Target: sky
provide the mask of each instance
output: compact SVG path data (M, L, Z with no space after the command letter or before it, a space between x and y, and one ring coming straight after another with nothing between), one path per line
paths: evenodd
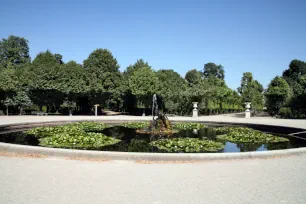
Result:
M154 0L109 0L83 1L75 0L71 1L59 0L46 1L38 0L1 0L0 9L0 38L7 38L10 34L26 38L29 42L31 59L39 53L48 49L52 52L62 54L64 62L74 60L81 64L96 48L105 48L110 50L118 61L121 71L141 58L148 62L154 70L163 69L173 69L184 77L187 71L192 69L203 70L204 64L210 62L223 65L225 72L225 79L228 86L235 89L239 86L243 72L252 72L254 78L266 87L275 75L281 75L292 59L306 60L306 0Z

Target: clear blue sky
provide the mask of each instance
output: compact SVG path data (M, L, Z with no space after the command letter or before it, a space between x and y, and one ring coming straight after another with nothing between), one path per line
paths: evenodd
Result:
M224 65L226 75L226 81L229 87L236 89L239 85L243 72L252 72L255 78L266 86L274 76L282 74L292 59L298 59L306 61L306 0L184 0L157 0L151 1L141 0L123 0L71 1L59 0L45 1L41 0L31 1L2 0L0 6L0 38L5 38L9 35L15 35L24 37L30 41L30 52L32 59L40 52L48 49L53 52L62 54L65 62L72 60L82 63L92 51L98 48L106 48L112 51L113 55L117 58L122 70L140 58L146 60L155 69L173 69L184 76L187 71L194 68L201 70L206 62L213 62Z

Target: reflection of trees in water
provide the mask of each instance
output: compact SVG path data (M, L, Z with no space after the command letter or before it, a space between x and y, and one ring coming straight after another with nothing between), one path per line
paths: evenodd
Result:
M151 148L148 141L140 139L132 139L129 144L128 147L128 151L131 152L150 152Z
M183 130L179 131L179 133L175 136L183 138L187 137L192 138L203 138L211 140L215 140L216 139L216 135L214 130L211 128L203 128L199 130Z
M13 132L15 133L1 134L0 137L0 142L2 142L16 144L32 145L37 146L38 144L38 139L36 137L29 135L28 135L23 132Z
M236 144L237 146L240 150L240 152L256 151L259 148L264 144L261 143L238 143Z
M291 146L289 142L282 142L278 143L271 143L265 144L265 148L269 150L275 150L284 149L291 148Z
M207 138L209 140L216 140L216 132L212 129L214 128L202 128L204 129L200 129L198 132L199 137L202 138Z

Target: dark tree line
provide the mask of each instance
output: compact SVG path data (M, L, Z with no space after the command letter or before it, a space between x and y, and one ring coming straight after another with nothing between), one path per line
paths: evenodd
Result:
M152 102L152 95L156 93L160 102L159 106L164 112L182 115L191 113L192 107L192 101L200 102L200 113L205 114L212 114L225 113L243 110L245 101L251 101L255 109L263 109L263 88L258 81L254 80L251 73L244 73L238 92L229 88L224 80L225 74L223 66L211 62L204 65L203 70L199 71L194 69L187 72L184 79L175 70L161 70L155 71L148 63L141 59L126 68L124 72L120 73L118 61L108 49L95 49L81 65L72 60L64 64L62 55L49 51L41 52L31 61L29 54L28 40L20 37L11 36L0 41L0 109L13 113L22 113L34 110L46 111L50 113L75 114L92 114L94 105L99 103L101 108L128 112L132 114L150 113L149 109Z
M306 118L306 63L302 61L296 59L291 61L288 68L283 73L282 77L276 76L270 83L265 93L266 101L266 105L271 115L280 115L281 117L292 118Z

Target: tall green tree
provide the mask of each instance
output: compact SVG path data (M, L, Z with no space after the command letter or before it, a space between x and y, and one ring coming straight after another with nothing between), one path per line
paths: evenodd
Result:
M25 64L30 62L30 59L28 41L24 38L11 35L6 39L3 38L0 42L0 63L3 67L7 67L11 65L15 66Z
M185 76L185 79L191 86L195 84L200 83L200 82L202 79L202 73L199 71L195 69L191 69L193 70L188 71Z
M306 96L306 86L305 82L306 76L306 62L299 60L292 60L290 64L289 63L289 68L283 72L283 77L287 82L290 86L293 91L293 94L291 100L291 107L292 107L297 110L300 109L304 109L304 113L306 114L306 102L305 104Z
M163 102L167 111L173 113L178 112L178 109L180 101L179 97L181 93L185 91L187 88L187 84L185 80L176 72L172 70L160 70L156 72L156 76L158 77L160 84L160 89L158 90L158 94L162 96L163 100Z
M138 59L133 65L129 65L124 72L125 75L131 75L133 71L134 71L140 68L146 67L151 68L151 66L147 63L149 62L145 62L143 59Z
M272 114L273 115L277 114L280 108L284 106L288 99L290 95L290 87L286 81L286 80L281 77L277 76L269 83L268 88L265 93L266 99L266 104L268 112Z
M214 77L224 80L225 75L223 66L221 65L217 65L214 63L210 62L204 65L203 74L205 78Z
M55 56L49 51L39 53L33 61L30 67L28 77L30 93L30 97L33 102L37 105L41 107L44 105L47 106L47 109L54 107L58 108L62 103L64 99L64 95L61 91L62 84L58 83L61 76L61 66Z
M244 72L241 81L241 85L238 89L238 91L241 95L242 99L242 103L247 102L251 102L252 105L251 105L254 110L258 109L262 109L263 105L263 87L258 81L253 79L253 77L252 73L248 72Z
M89 86L90 92L90 99L92 104L101 104L109 107L109 106L117 105L113 103L118 103L121 99L120 89L119 91L121 80L122 80L122 76L119 70L119 66L117 61L109 50L105 49L97 49L92 52L86 60L84 60L83 65L86 70L87 82Z
M12 99L15 94L16 90L17 92L18 82L18 78L16 75L16 70L12 66L5 68L4 69L0 71L0 92L1 100L6 107L6 111L8 116L8 108L15 105L14 101Z
M61 107L66 108L69 110L71 116L74 108L76 108L76 104L79 97L86 95L88 93L89 89L87 85L86 80L85 69L81 66L83 65L78 64L74 61L69 61L69 62L63 65L60 70L60 75L58 79L57 78L57 82L59 85L59 90L63 93L65 98Z
M132 94L136 96L137 100L137 103L138 107L147 108L151 107L152 98L153 94L155 94L159 91L160 83L159 85L159 80L158 78L152 69L148 67L143 67L134 71L132 75L130 76L128 80L129 84L129 89L131 90Z
M12 106L18 107L21 115L23 113L23 109L24 107L32 105L32 103L30 99L28 94L28 90L26 78L28 65L27 66L26 64L21 66L15 67L10 66L6 68L0 72L0 78L3 80L0 80L0 90L1 96L2 96L0 100L2 100L7 109L7 115L8 113L8 109L11 105Z

